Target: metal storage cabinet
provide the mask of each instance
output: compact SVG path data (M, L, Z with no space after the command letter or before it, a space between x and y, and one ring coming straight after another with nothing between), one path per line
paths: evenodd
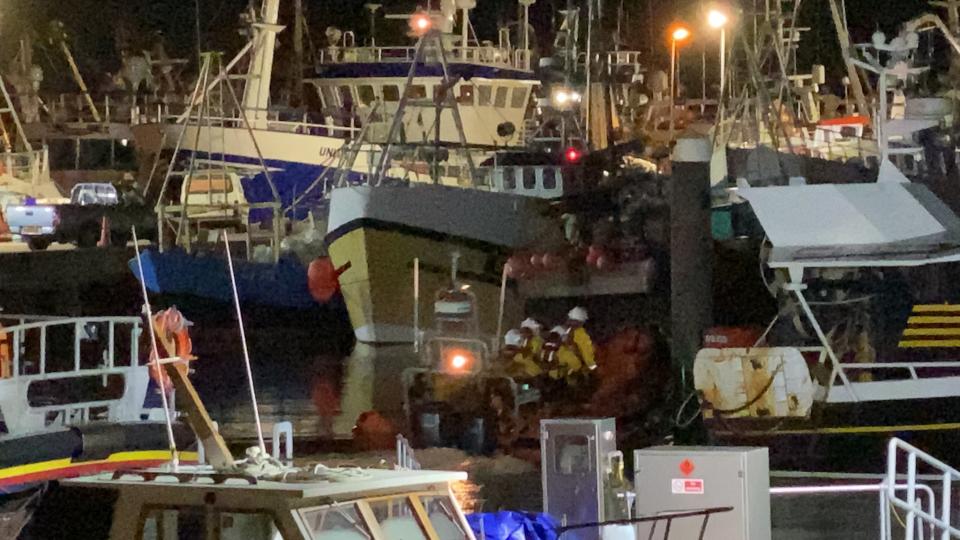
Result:
M713 514L709 519L704 538L708 540L771 540L768 449L763 448L659 446L634 451L636 501L636 517L649 516L670 512L698 510L713 507L734 507L731 512ZM703 517L690 517L672 521L669 539L698 539ZM637 538L663 538L666 523L639 523ZM650 536L653 526L657 531Z

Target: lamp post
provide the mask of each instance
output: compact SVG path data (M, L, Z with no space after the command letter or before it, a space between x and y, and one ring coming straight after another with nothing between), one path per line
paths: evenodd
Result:
M690 35L690 31L682 25L674 29L671 34L670 80L669 90L670 94L669 104L670 108L669 113L669 132L671 141L674 134L675 99L676 95L677 65L677 43L687 39Z
M718 9L711 9L707 15L707 21L709 26L720 31L719 61L720 71L720 80L718 101L722 98L725 85L725 27L728 21L727 15Z

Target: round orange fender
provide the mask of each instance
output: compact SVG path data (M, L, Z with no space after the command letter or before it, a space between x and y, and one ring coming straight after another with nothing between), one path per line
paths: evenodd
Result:
M351 267L349 262L339 268L335 268L329 257L319 257L310 263L307 271L308 287L311 295L317 302L326 303L340 290L339 277L345 271Z

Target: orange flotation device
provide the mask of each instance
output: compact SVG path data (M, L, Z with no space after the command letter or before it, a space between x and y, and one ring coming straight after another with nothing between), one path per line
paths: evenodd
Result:
M189 333L190 322L174 306L154 315L152 322L157 343L156 350L161 356L161 360L173 358L181 358L175 364L180 370L185 370L187 362L196 359L192 354L192 343ZM154 348L151 348L150 355L149 372L151 379L167 391L172 388L172 382L164 369L163 365L158 366L155 362Z
M335 268L329 257L320 257L310 263L308 267L308 287L311 295L317 302L324 303L328 302L340 290L339 279L340 275L350 268L350 263L348 262L339 268Z
M12 341L8 332L4 331L2 325L0 325L0 378L8 378L12 377L13 351Z

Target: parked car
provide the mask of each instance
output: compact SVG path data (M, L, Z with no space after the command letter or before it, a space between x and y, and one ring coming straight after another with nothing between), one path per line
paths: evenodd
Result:
M28 199L24 204L7 206L5 210L6 220L12 234L20 236L32 250L45 250L52 242L73 243L79 247L95 247L101 236L104 217L108 219L111 244L124 246L131 238L131 227L136 226L143 238L154 238L157 230L155 214L136 193L120 194L111 183L80 183L72 189L69 204L41 205Z

